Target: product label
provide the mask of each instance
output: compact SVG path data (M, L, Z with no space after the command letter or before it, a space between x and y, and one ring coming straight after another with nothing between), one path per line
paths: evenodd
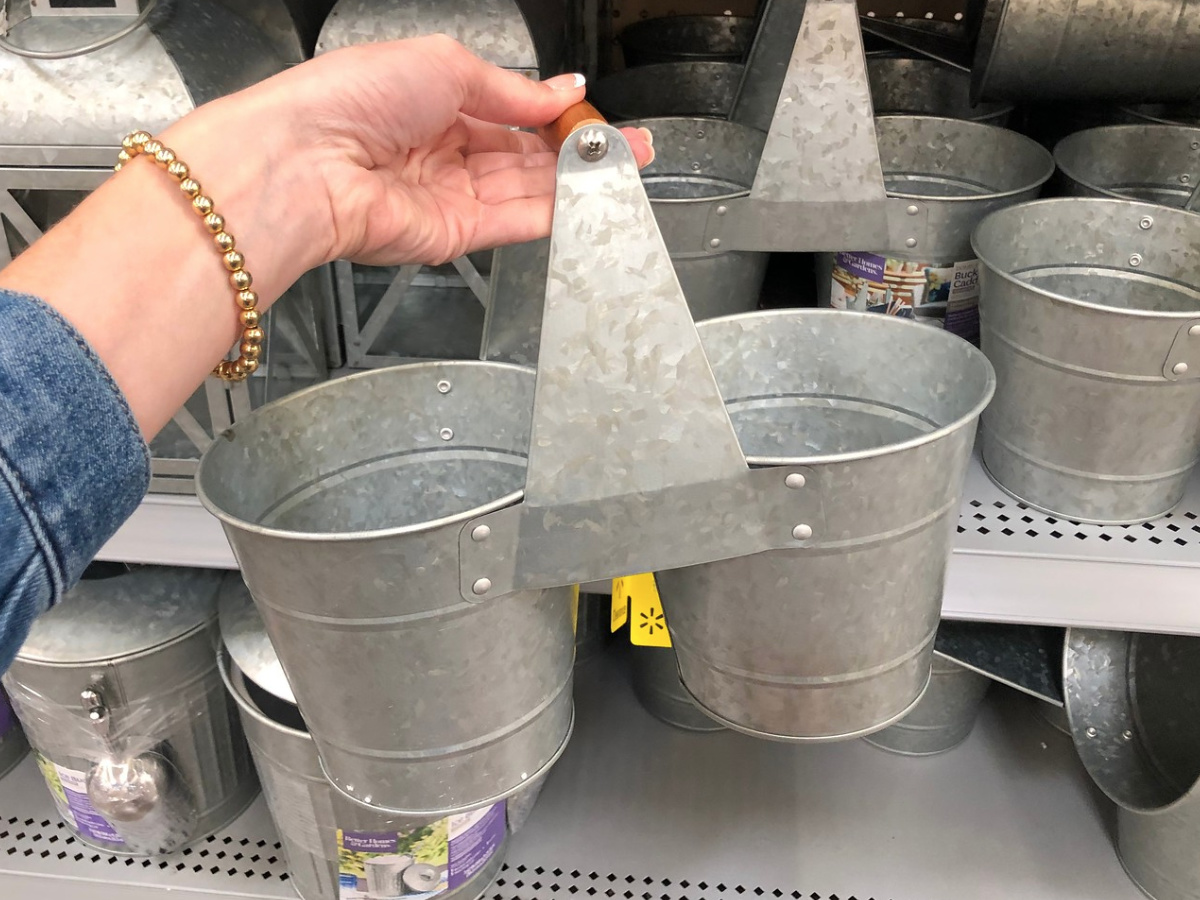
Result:
M123 845L124 841L109 822L96 811L87 794L87 773L59 766L37 753L36 760L62 818L73 825L80 834L89 839L109 844Z
M501 802L485 809L446 818L402 832L370 832L338 831L339 871L339 895L342 900L417 900L434 897L464 885L486 865L503 844L507 827L506 803Z
M17 724L17 720L10 704L6 696L0 691L0 739L4 738L7 734L15 728Z
M858 252L842 252L835 255L832 282L831 305L838 309L874 312L916 319L945 329L975 343L979 340L978 298L979 294L979 262L975 260L953 262L905 260Z

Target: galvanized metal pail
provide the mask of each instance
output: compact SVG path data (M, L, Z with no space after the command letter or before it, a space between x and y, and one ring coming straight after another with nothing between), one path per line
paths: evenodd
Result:
M1162 0L1152 3L1131 3L1126 0L986 0L972 71L974 97L985 99L1139 101L1193 100L1200 92L1200 11L1188 0Z
M413 365L366 372L295 394L262 409L228 431L203 456L196 489L207 508L220 518L333 785L356 802L408 818L441 816L494 804L540 777L561 754L571 730L573 637L570 588L519 592L476 602L464 600L459 591L458 540L463 521L520 502L524 486L535 376L532 370L505 364L462 361Z
M29 747L19 723L4 692L0 689L0 779L22 761L28 751Z
M754 22L751 18L731 16L682 15L648 19L637 22L623 29L616 37L621 46L626 66L632 67L665 62L700 61L741 61L749 48L754 32Z
M990 212L1036 197L1055 170L1051 154L1030 138L993 126L945 118L909 116L885 116L875 120L885 183L890 197L912 200L911 214L928 216L930 238L924 244L867 251L817 255L819 304L837 309L874 312L924 321L975 342L978 338L978 261L969 244L972 228Z
M1073 629L1067 632L1064 668L1066 706L1075 745L1085 766L1102 791L1118 805L1117 851L1128 874L1153 900L1197 900L1200 888L1200 762L1200 638Z
M899 722L867 738L868 743L894 753L911 756L929 756L949 751L965 741L973 729L980 707L991 684L989 678L935 653L929 688L914 709Z
M589 100L612 121L676 116L728 118L745 69L741 63L716 61L696 62L660 63L623 70L601 79L589 88Z
M695 221L705 221L713 210L733 198L748 195L756 173L765 140L763 132L718 119L671 117L628 121L627 126L648 128L654 135L656 159L642 171L643 182L682 289L695 321L757 309L769 254L743 251L707 253L696 249Z
M970 96L970 73L931 59L906 57L893 54L870 54L867 59L867 74L875 115L922 115L974 121L1004 127L1011 117L1013 106L1006 102L973 103Z
M1181 208L1185 206L1200 179L1200 128L1162 125L1115 125L1078 132L1062 140L1054 150L1055 160L1061 173L1063 192L1069 195L1141 200Z
M634 691L643 708L657 719L680 729L696 732L712 732L725 730L723 726L698 708L682 684L676 654L672 648L641 646L631 646L631 659Z
M433 887L444 900L472 900L482 894L503 865L507 839L503 802L476 815L417 821L396 819L340 799L322 773L318 755L259 616L238 576L232 575L221 600L221 629L225 647L220 666L228 691L238 705L265 796L280 837L293 887L304 900L338 900L343 877L357 880L360 867L371 895L372 872L382 868L394 873L402 887L407 873L427 879L433 868ZM403 889L378 895L390 898L414 891ZM395 865L403 855L408 864Z
M1200 126L1200 97L1195 102L1180 104L1144 104L1121 108L1120 113L1131 122L1140 123L1193 126Z
M751 466L789 466L789 487L811 498L810 520L796 524L793 534L804 546L658 573L658 582L684 685L706 712L728 726L762 737L792 741L845 740L880 730L905 716L921 697L929 680L945 575L977 419L995 389L992 368L979 350L947 333L891 317L818 310L783 310L730 317L700 324L698 332L745 454Z
M118 855L151 855L168 852L214 833L238 816L257 795L258 785L237 713L222 684L214 651L218 640L217 595L222 573L193 569L141 567L114 577L83 581L37 621L3 680L65 825L81 842Z
M1074 521L1120 524L1144 521L1166 514L1178 503L1200 451L1200 261L1200 215L1143 203L1103 199L1063 198L1027 204L994 213L979 226L972 241L981 263L982 346L998 373L997 397L983 418L982 453L989 474L1007 492L1032 507Z

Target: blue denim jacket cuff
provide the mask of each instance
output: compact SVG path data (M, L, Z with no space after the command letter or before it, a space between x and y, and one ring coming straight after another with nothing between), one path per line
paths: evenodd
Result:
M50 574L53 603L76 582L89 562L139 504L149 485L149 452L127 402L109 372L82 336L55 310L37 298L0 290L0 479L8 483L25 517Z

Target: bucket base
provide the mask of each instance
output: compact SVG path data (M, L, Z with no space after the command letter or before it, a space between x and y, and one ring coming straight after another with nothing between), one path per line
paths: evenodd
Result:
M320 761L321 770L333 791L356 806L393 818L422 819L436 819L484 808L500 802L524 790L531 784L545 777L564 753L573 733L576 717L574 705L572 701L571 716L562 742L544 765L530 775L519 785L484 800L456 807L428 810L411 810L383 807L365 803L360 799L347 793L330 777L323 760Z
M927 750L907 750L887 745L869 737L863 738L864 742L875 748L897 756L920 758L937 756L951 751L962 745L969 737L973 727L965 734L957 738L950 744Z
M684 682L683 689L700 711L726 728L760 739L782 743L805 744L833 743L852 740L874 734L900 721L912 712L924 697L932 681L932 671L919 694L913 702L897 714L881 723L855 732L836 735L808 736L783 735L759 731L727 719L708 708L692 693Z
M1200 893L1188 894L1183 893L1175 894L1154 894L1138 880L1128 865L1118 846L1114 850L1123 870L1132 883L1143 895L1151 900L1195 900L1195 898L1200 897Z

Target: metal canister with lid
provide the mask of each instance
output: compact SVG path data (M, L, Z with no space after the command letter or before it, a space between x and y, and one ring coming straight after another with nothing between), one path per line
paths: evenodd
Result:
M214 833L238 816L257 794L257 782L237 713L222 685L216 661L217 595L222 573L184 568L139 567L82 582L36 622L3 681L65 823L80 841L115 854L151 855L170 851Z

